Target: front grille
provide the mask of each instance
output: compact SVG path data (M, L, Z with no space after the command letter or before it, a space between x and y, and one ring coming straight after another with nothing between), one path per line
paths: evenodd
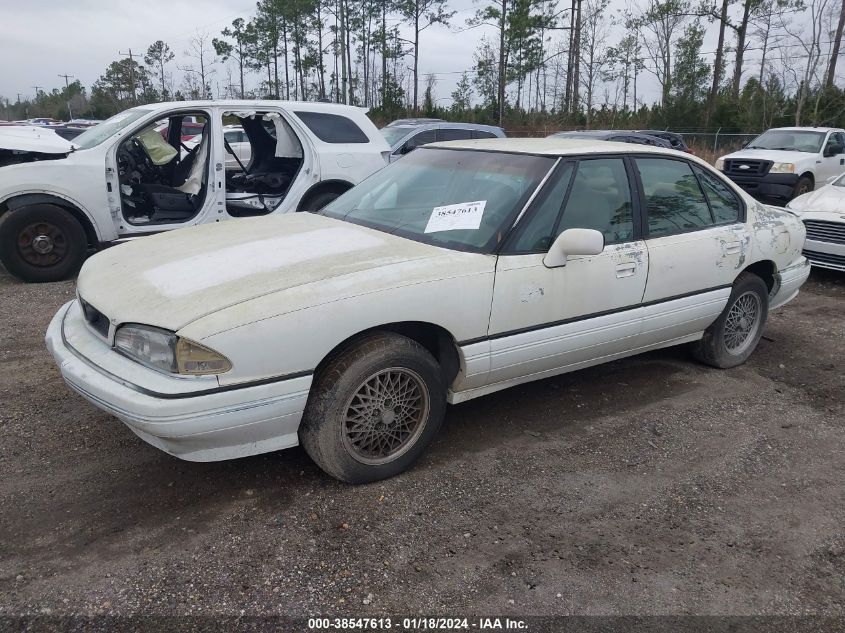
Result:
M806 250L804 250L803 255L809 259L811 263L821 266L835 268L839 270L845 270L845 256Z
M772 161L762 160L740 159L726 159L724 165L724 173L733 176L762 176L767 174L773 163Z
M845 244L845 222L839 223L815 220L805 220L806 234L807 239L824 242L839 244Z
M104 338L108 338L109 330L109 319L102 313L90 304L80 298L80 304L81 304L84 316L89 325L99 334Z

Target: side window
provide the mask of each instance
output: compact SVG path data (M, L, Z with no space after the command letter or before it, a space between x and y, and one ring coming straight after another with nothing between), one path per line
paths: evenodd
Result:
M742 205L738 197L717 177L696 166L695 170L710 206L716 224L739 222Z
M350 119L344 116L319 112L295 111L296 115L309 129L320 140L327 143L368 143L369 139L363 131Z
M557 230L557 235L568 228L586 228L598 230L603 233L606 243L630 241L634 236L632 201L628 178L623 159L618 158L584 159L579 162L570 193L565 206L562 218Z
M553 236L556 236L555 229L571 178L574 168L574 162L563 165L553 176L554 180L547 183L531 213L524 223L520 223L516 238L506 251L510 254L540 252L547 252L553 241Z
M444 141L457 140L471 139L471 131L466 129L446 128L441 128L439 131L439 140Z
M430 129L419 133L411 137L405 144L402 149L402 153L407 153L423 145L437 141L436 140L436 130Z
M636 162L642 183L648 217L648 237L654 237L704 228L714 224L709 207L700 186L689 164L684 161L654 158L638 158Z
M495 134L491 132L483 130L474 130L472 133L472 138L478 139L485 138L498 138Z

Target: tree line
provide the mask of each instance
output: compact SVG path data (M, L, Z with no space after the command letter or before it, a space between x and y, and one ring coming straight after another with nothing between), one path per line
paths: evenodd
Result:
M845 21L845 0L635 0L622 11L611 11L610 0L477 0L473 16L458 20L449 0L259 0L252 15L236 19L219 33L195 32L178 62L173 47L159 39L143 53L113 61L88 92L78 81L23 101L0 100L0 113L11 119L32 116L87 116L102 118L133 105L165 100L239 98L322 100L368 107L377 122L412 114L497 124L515 128L648 127L753 131L777 125L845 125L845 95L837 83L837 66ZM427 52L421 35L436 24L463 34L479 34L473 58L458 63L456 87L448 97L436 98L438 75L419 73ZM645 76L658 84L660 94L645 96L642 88ZM717 36L716 50L704 50L704 34L710 28Z

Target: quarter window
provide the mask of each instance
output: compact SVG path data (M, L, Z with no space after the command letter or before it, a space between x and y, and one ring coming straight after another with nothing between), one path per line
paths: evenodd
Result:
M636 161L642 183L648 218L648 236L654 237L704 228L714 224L707 201L689 164L683 161L664 159L640 158Z
M476 130L472 132L472 138L478 139L487 138L497 138L496 134L488 131L482 130Z
M731 223L739 222L741 204L737 196L717 177L696 166L695 170L709 203L716 224Z
M369 139L363 131L350 119L344 116L319 112L297 111L296 115L322 142L339 144L350 143L368 143Z
M574 169L574 163L569 163L562 166L553 177L553 181L548 183L538 199L538 203L524 224L520 223L517 236L508 251L513 254L520 253L547 252L556 236L555 230Z

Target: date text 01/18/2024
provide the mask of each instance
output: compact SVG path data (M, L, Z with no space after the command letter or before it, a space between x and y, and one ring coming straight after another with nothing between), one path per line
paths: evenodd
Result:
M529 625L523 620L519 619L492 617L483 617L475 619L459 617L455 618L441 617L418 617L392 618L388 617L370 618L357 618L353 617L335 618L317 618L308 618L308 629L315 631L352 630L387 630L392 629L410 631L484 630L527 630Z

